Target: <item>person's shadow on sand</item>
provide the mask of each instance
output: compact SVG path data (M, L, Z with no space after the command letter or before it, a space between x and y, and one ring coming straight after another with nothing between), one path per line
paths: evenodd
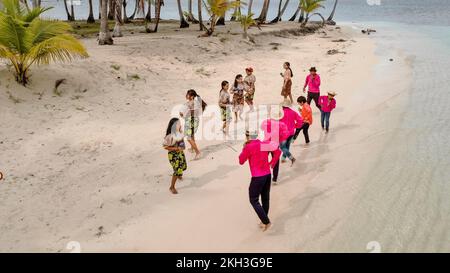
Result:
M225 177L231 172L239 168L239 166L229 165L220 165L214 170L208 172L204 174L199 177L191 177L184 180L190 184L185 186L184 187L184 183L180 183L179 185L179 189L200 188L206 185L216 179L221 179Z

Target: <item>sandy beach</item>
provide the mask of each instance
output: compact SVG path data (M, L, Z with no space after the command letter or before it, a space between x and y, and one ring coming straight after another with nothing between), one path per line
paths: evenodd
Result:
M407 88L408 81L399 82L395 79L410 77L408 57L395 53L395 65L375 55L375 42L356 27L344 26L327 26L313 34L304 35L298 32L298 24L281 23L251 30L257 44L244 41L236 25L221 29L216 37L199 38L196 29L177 31L167 28L156 34L137 34L115 39L115 46L99 47L95 39L83 39L91 58L67 64L56 64L31 70L31 84L26 88L18 85L3 63L0 67L0 115L2 126L0 133L0 169L6 177L0 184L0 251L67 252L66 245L72 241L79 242L84 252L223 252L292 252L337 250L345 242L337 235L345 225L357 193L389 137L385 134L372 134L372 129L386 122L397 123L395 116L378 118L376 108L392 95L383 85L394 85L399 92ZM209 105L217 104L221 80L231 81L248 66L254 67L257 80L255 104L268 104L280 101L282 63L289 60L294 71L293 92L295 99L299 94L309 67L316 66L322 79L322 91L337 91L338 108L333 113L331 133L326 136L321 130L318 110L313 106L314 123L310 131L312 144L305 147L303 137L290 148L299 161L293 166L281 165L280 183L272 188L270 215L274 226L265 233L259 231L257 218L248 201L247 192L250 176L248 166L238 166L238 155L243 141L200 140L198 144L203 152L203 159L191 162L193 155L188 153L188 167L184 181L178 184L179 195L173 196L168 191L171 169L161 145L167 123L175 106L184 103L185 91L193 87ZM396 77L374 86L374 66L381 64L387 66L396 65ZM59 87L60 96L53 94L54 82L64 78L67 82ZM366 252L366 244L350 247L354 251ZM338 50L339 54L329 55L328 50Z

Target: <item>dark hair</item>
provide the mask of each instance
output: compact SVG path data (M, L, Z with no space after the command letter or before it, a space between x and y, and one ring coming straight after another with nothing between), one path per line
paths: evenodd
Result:
M292 68L291 70L290 66L290 63L289 62L285 62L285 65L287 65L289 70L290 70L291 74L291 77L295 76L293 74Z
M186 96L195 98L199 97L201 100L202 106L201 104L202 110L203 112L207 106L207 103L202 99L200 97L195 90L191 89L189 89Z
M191 89L187 91L187 96L191 97L195 97L194 98L198 96L197 92L195 90Z
M234 83L234 87L237 88L238 84L237 79L244 77L240 74L239 74L237 75L236 75Z
M297 98L297 102L300 103L306 103L307 101L305 97L304 96L300 96Z
M180 120L177 118L173 118L169 121L168 126L166 132L166 136L171 134L173 130L174 125Z
M221 85L222 89L228 84L230 83L227 81L222 81Z

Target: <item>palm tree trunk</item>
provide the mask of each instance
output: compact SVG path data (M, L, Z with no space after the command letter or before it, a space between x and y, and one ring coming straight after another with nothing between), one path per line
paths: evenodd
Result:
M133 20L135 17L138 10L139 0L135 0L135 6L133 14L129 17L128 18L129 20Z
M64 5L67 16L67 20L70 21L74 21L74 19L70 12L69 11L67 4L67 1L64 1ZM72 7L73 10L73 5L71 5ZM33 5L34 7L34 2Z
M159 24L160 18L161 4L162 6L162 0L156 0L155 7L155 26L153 31L156 32L157 32Z
M193 13L193 0L188 0L188 18L187 16L188 22L191 22L195 24L199 23L199 22L195 17Z
M301 13L299 19L299 23L303 23L305 19L305 14L304 10L301 10Z
M216 26L220 26L218 25L223 26L225 25L225 18L226 17L222 16L217 20L216 25Z
M249 0L248 7L248 16L250 16L252 12L252 10L253 0Z
M180 28L185 28L189 27L189 25L187 21L186 21L184 17L182 8L181 4L181 0L177 0L178 10L180 18Z
M237 14L239 13L240 15L240 0L237 0L237 1L239 4L235 9L233 14L230 20L231 21L236 21L236 14Z
M71 15L72 21L75 21L75 17L74 8L73 2L71 0Z
M267 19L268 10L270 5L270 0L264 0L263 7L261 13L257 19L260 23L265 23Z
M111 45L113 44L113 40L110 33L108 23L108 14L107 16L108 10L108 0L99 0L102 2L100 26L99 39L98 37L99 43L99 45Z
M334 6L332 11L330 15L327 20L329 22L333 21L333 19L336 9L338 2L338 0L335 0Z
M138 4L137 15L138 19L140 14L141 15L143 16L141 17L140 18L144 18L145 20L145 0L138 0Z
M284 14L290 1L291 0L286 0L286 1L281 11L280 17L279 19L281 22L282 18L282 17Z
M102 1L101 0L97 1L99 2L99 16L98 17L100 21L101 19L101 15L102 5ZM125 0L124 1L125 3Z
M299 5L296 11L293 16L288 20L291 21L295 21L295 20L297 17L300 11L301 10L300 5Z
M114 27L112 36L115 37L122 37L123 35L121 29L122 24L123 26L122 13L122 1L124 0L114 0L115 4L115 14L114 12L115 18L115 25Z
M147 4L148 4L147 8L147 12L145 18L145 19L147 22L151 22L151 0L147 0Z
M201 0L198 0L197 4L198 8L198 18L200 27L200 31L203 31L204 29L202 15L202 5Z
M110 20L114 20L115 18L115 5L116 1L114 0L109 0L108 6L109 4L108 19Z
M93 13L93 5L92 0L90 0L88 1L89 7L89 15L87 19L87 23L95 23L95 19Z
M282 4L282 0L280 0L279 3L277 17L276 17L269 23L278 23L276 22L280 21L281 12Z

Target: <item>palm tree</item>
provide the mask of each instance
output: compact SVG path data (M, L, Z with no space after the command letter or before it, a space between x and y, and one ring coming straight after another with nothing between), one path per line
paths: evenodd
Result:
M225 25L225 16L221 16L218 20L217 19L216 26L222 25L221 26Z
M101 9L100 30L98 38L98 41L99 45L111 45L113 44L113 40L111 36L108 24L108 15L107 17L108 9L108 0L98 0L101 1Z
M90 0L88 1L89 9L89 15L87 19L87 23L95 23L95 19L93 13L93 5L92 0Z
M139 7L139 0L135 0L135 3L134 10L131 16L129 16L127 21L132 20L134 19L138 11Z
M19 0L3 0L2 7L0 11L0 57L8 60L14 68L15 72L16 81L25 86L28 82L28 71L33 64L39 65L48 64L55 61L69 61L76 57L88 57L86 50L82 44L69 33L71 26L65 22L44 20L39 18L41 14L50 9L37 7L28 11L20 4Z
M334 6L332 11L330 15L327 20L328 23L335 24L335 21L334 23L333 19L336 9L338 2L338 0L335 0Z
M180 28L187 28L189 27L189 23L185 20L184 15L181 4L181 0L177 0L178 10L180 18Z
M186 16L189 22L191 22L195 24L199 23L199 22L195 17L193 13L193 0L188 0L188 13L186 15L188 16Z
M138 6L137 15L141 14L139 15L141 15L140 19L141 18L145 19L145 0L139 0L138 2Z
M302 26L305 26L313 15L317 15L321 17L324 24L325 22L325 20L321 14L316 12L319 8L323 8L322 2L326 1L324 0L301 0L301 8L304 13L306 13L305 19L303 23L302 22Z
M110 20L114 20L115 16L115 7L116 1L114 0L109 0L108 7L109 5L108 18Z
M256 20L253 19L253 15L255 15L251 13L247 15L243 15L239 13L237 14L237 18L241 25L244 31L244 35L243 33L244 38L249 39L248 32L248 30L251 26L256 25L257 25ZM253 41L252 39L249 40Z
M267 19L267 16L270 4L270 0L264 0L264 1L261 13L257 19L260 23L265 23Z
M300 7L301 11L299 19L299 23L303 23L305 19L305 13L303 9L301 9L301 3L302 3L300 0Z
M230 17L230 21L236 21L236 20L239 14L240 17L241 11L240 6L241 8L240 1L241 0L237 0L238 3L239 1L239 4L235 9L231 18Z
M152 4L152 0L147 0L147 11L145 17L145 21L150 22L151 22L151 12Z
M198 14L200 30L201 31L205 30L204 29L203 21L202 16L202 1L200 0L198 0L197 4L198 10Z
M123 26L122 11L122 1L124 0L114 0L115 2L115 11L114 13L115 25L114 27L112 36L115 37L122 37L123 35L121 29L122 24Z
M289 0L286 0L286 1L281 9L282 0L280 0L279 5L277 17L276 17L270 22L273 23L278 23L276 22L281 21L283 15L286 10L289 3Z
M122 19L125 24L129 23L130 21L127 15L127 10L126 8L128 3L127 0L123 0L122 4L123 6L123 14ZM101 0L98 1L101 2ZM101 6L100 7L101 9Z
M214 33L216 24L219 17L224 17L226 13L230 10L240 6L240 1L224 0L207 0L206 5L207 10L210 14L210 26L209 28L205 27L206 28L206 32L204 36L210 36Z
M299 0L299 4L294 14L289 20L290 21L295 21L295 20L297 17L301 9L300 3L301 3Z
M273 19L270 23L275 23L279 21L280 20L280 16L281 12L282 2L284 0L279 0L279 4L278 9L277 17Z
M66 0L62 1L64 2L64 5L67 16L67 20L70 21L74 21L75 19L73 15L73 5L71 5L72 14L70 13L68 7L67 2ZM34 7L34 4L33 5Z
M252 14L252 10L253 0L249 0L248 7L248 11L247 15L248 15Z
M160 20L160 15L161 7L164 3L163 4L163 0L154 0L156 1L155 6L155 26L153 32L157 32Z

